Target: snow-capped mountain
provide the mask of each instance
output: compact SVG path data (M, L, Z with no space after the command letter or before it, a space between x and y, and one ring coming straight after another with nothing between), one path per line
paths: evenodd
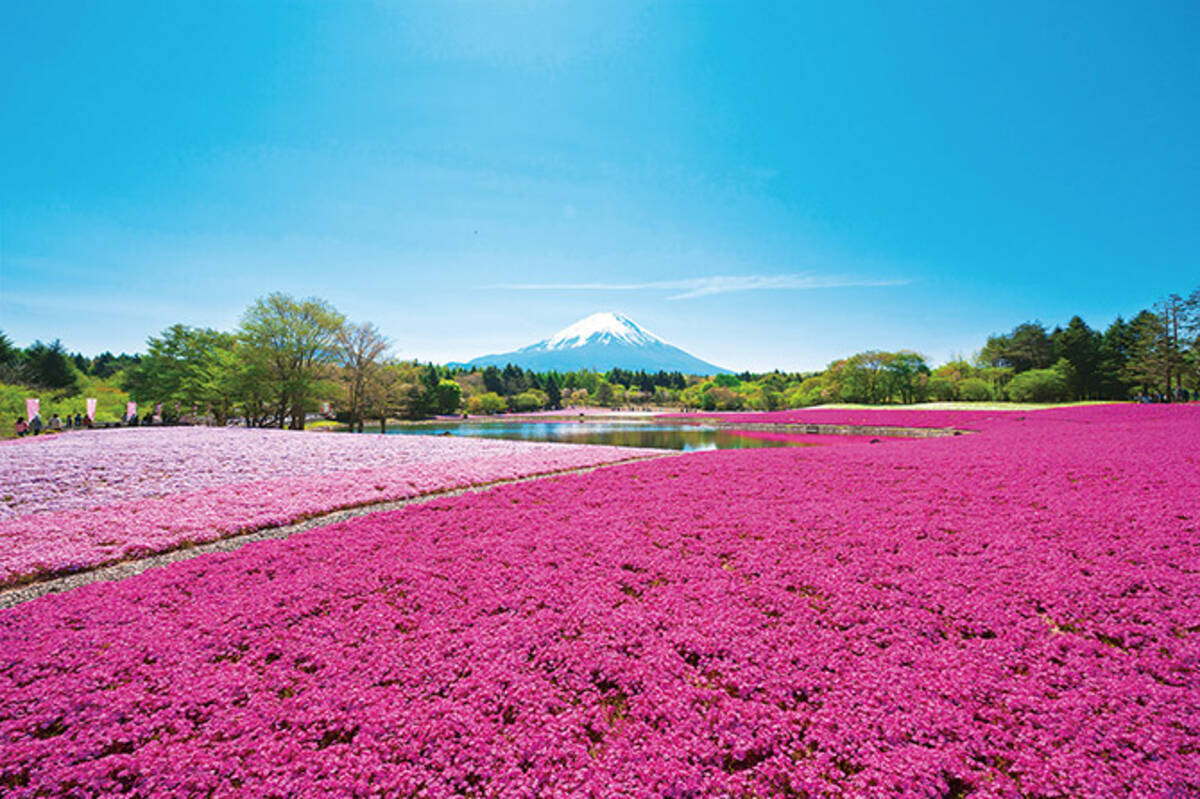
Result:
M466 366L504 366L510 363L537 371L570 371L584 368L605 371L613 367L634 370L678 372L707 375L725 373L730 371L701 360L655 336L621 314L610 312L603 312L590 315L543 340L512 352L481 356L461 365Z
M562 350L582 347L592 343L620 343L635 346L651 345L662 340L644 330L631 320L620 314L609 312L602 312L593 314L565 328L549 338L524 348L518 351L549 350Z

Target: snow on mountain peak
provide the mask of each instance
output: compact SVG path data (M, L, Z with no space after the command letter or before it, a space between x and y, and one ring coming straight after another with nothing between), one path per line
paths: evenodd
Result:
M577 348L590 344L622 344L632 346L644 346L662 343L661 339L644 330L631 320L620 314L612 312L599 312L591 315L567 327L535 346L539 349L550 350L561 350Z
M601 371L613 368L652 372L663 371L699 375L729 373L725 369L701 360L681 349L671 345L645 330L623 315L611 312L595 313L578 321L550 337L513 351L482 356L471 360L464 366L501 368L509 364L540 372L552 371L567 372L582 369Z

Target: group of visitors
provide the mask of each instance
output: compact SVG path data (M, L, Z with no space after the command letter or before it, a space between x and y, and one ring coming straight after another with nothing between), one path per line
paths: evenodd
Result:
M140 418L136 414L132 414L122 417L122 422L128 426L147 426L156 423L167 423L165 419L160 418L156 418L153 412L149 411Z
M1181 387L1168 394L1164 392L1146 394L1141 392L1137 393L1136 400L1139 403L1186 403L1194 401L1200 401L1200 390L1192 391Z
M94 425L93 419L80 413L61 417L56 413L47 421L43 421L40 415L35 415L27 420L23 417L18 417L14 425L16 436L38 435L44 432L59 432L75 429L91 429ZM123 415L120 423L126 426L142 426L170 424L176 424L186 420L176 417L156 416L151 410L140 417L136 414ZM111 426L111 422L103 426Z
M50 432L60 432L64 430L92 428L93 422L91 418L79 413L72 416L68 413L64 419L56 413L44 424L39 414L32 417L27 421L22 417L18 417L14 425L15 434L19 437L23 437L27 435L39 435L44 430Z

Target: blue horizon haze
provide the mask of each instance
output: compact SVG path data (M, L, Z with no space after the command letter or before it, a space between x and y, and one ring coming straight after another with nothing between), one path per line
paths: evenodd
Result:
M19 345L58 338L73 352L134 351L173 322L230 330L251 301L273 291L325 298L354 321L372 321L394 342L394 355L445 363L523 347L597 311L615 311L705 361L736 370L809 370L864 349L915 349L937 363L978 350L988 336L1036 319L1053 328L1078 313L1095 328L1200 285L1200 55L1200 5L1189 3L789 4L562 3L532 0L431 3L117 2L20 4L7 10L0 46L0 328Z

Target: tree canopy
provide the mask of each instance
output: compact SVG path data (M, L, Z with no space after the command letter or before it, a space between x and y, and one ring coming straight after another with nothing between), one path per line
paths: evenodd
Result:
M45 392L65 411L81 406L80 391L100 396L105 413L116 419L126 396L140 403L162 404L164 418L197 414L222 424L234 418L248 425L302 428L307 418L328 404L338 418L361 432L367 419L378 420L381 429L390 417L418 418L434 414L485 413L585 405L608 407L680 407L711 410L771 410L836 402L880 404L933 400L992 401L1126 400L1140 396L1166 400L1200 390L1200 287L1185 296L1172 294L1127 319L1119 316L1101 331L1077 315L1051 330L1036 320L988 337L974 358L958 357L933 369L918 352L869 350L835 360L823 371L802 373L772 372L709 376L618 369L538 373L513 364L475 369L451 368L388 357L390 342L372 323L353 323L325 300L272 293L248 306L236 331L225 331L175 324L148 339L144 355L106 352L91 358L67 351L58 340L18 347L0 330L0 386L5 409L19 416L24 397Z

